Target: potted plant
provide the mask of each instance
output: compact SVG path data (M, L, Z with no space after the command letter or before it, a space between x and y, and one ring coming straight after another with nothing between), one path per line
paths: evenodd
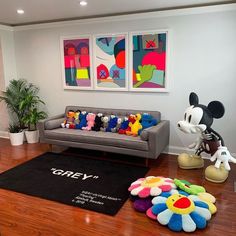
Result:
M25 129L25 125L23 119L25 115L26 111L22 105L21 104L24 99L25 101L26 91L28 86L28 82L23 79L19 79L21 80L10 80L9 85L6 89L6 91L2 91L2 95L0 97L0 102L3 101L6 105L9 111L10 116L11 120L13 120L15 125L13 126L17 126L21 129Z
M23 143L24 137L24 133L22 129L18 126L20 125L14 124L10 124L8 129L9 131L9 136L11 144L11 145L15 146L24 144Z
M31 83L29 83L25 90L24 98L21 100L20 105L20 110L24 110L24 115L22 119L22 120L24 124L27 128L27 130L25 130L26 139L28 143L35 143L39 141L39 131L38 131L36 126L39 120L46 118L47 116L46 112L42 111L39 110L40 105L45 104L39 97L38 95L39 91L38 87Z
M41 120L46 118L47 116L47 114L43 111L39 111L37 107L33 107L33 108L29 110L27 114L25 115L24 120L27 125L28 123L28 128L29 129L25 130L26 139L28 143L37 143L39 140L39 132L37 129L37 123Z
M39 88L33 84L28 82L22 78L18 80L11 80L8 87L7 87L5 92L2 92L2 96L0 96L0 102L3 101L5 102L9 111L12 120L14 124L9 127L13 132L13 130L17 131L17 127L19 128L19 132L24 129L28 128L28 131L36 131L31 134L36 133L36 139L27 141L31 143L38 141L36 127L37 122L41 119L46 118L46 113L42 111L39 111L39 105L45 103L38 97Z
M0 99L0 103L1 101L5 102L6 105L9 111L10 119L13 124L10 124L8 129L9 133L10 140L12 145L18 145L23 144L24 137L24 133L23 131L25 127L25 125L23 119L25 114L25 110L20 105L22 100L24 100L26 88L27 88L28 84L26 80L21 79L19 80L12 80L10 81L8 86L5 91L1 91Z

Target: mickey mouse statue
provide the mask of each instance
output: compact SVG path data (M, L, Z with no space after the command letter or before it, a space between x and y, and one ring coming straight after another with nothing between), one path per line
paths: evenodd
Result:
M206 106L199 103L198 95L192 92L189 97L190 107L187 108L184 114L184 120L178 122L178 128L182 131L186 133L195 134L199 134L199 136L195 142L188 147L196 149L195 155L191 155L183 153L178 156L178 161L179 167L183 169L187 169L202 168L204 165L204 161L200 155L203 151L211 155L210 159L212 162L216 160L215 165L211 165L206 168L205 173L205 178L210 181L217 183L221 183L225 181L228 177L228 173L230 169L229 161L236 163L236 159L232 157L227 148L224 144L223 138L214 130L210 127L212 126L214 117L216 119L223 117L225 111L224 107L222 103L218 101L212 101Z

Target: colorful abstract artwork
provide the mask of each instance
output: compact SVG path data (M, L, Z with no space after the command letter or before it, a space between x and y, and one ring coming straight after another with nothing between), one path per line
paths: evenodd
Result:
M65 89L92 89L91 62L91 55L90 44L91 42L90 37L72 37L70 38L62 38L61 41L62 55L63 79L63 84Z
M130 90L135 91L139 91L154 92L152 91L166 92L167 90L167 32L154 31L156 32L131 33L130 44L131 51L130 70Z
M117 35L111 34L113 35L99 36L94 36L94 75L95 73L94 79L95 89L100 90L113 90L122 91L128 90L127 72L127 38L126 34L115 34Z

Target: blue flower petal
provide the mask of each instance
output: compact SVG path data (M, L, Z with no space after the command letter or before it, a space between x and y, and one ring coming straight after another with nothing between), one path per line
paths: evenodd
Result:
M205 202L199 201L194 201L194 204L199 207L209 209L209 207Z
M179 190L179 194L181 194L185 196L189 196L190 195L186 192L182 190Z
M160 195L160 196L168 198L168 197L172 195L171 192L162 192Z
M182 229L182 216L179 214L173 214L168 224L168 226L171 230L176 231L181 231Z
M161 212L167 209L167 207L165 203L162 203L154 205L151 209L152 209L152 213L156 215L157 215Z
M206 219L201 216L197 213L196 212L192 212L190 215L193 220L195 223L197 227L197 228L202 229L204 229L206 227L207 223Z

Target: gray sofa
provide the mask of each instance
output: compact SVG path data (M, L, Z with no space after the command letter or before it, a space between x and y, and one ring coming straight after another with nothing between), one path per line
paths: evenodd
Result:
M157 111L146 111L118 109L110 109L74 106L67 106L64 113L39 122L38 126L40 134L40 142L56 145L61 145L69 147L73 147L96 150L107 152L126 154L146 158L156 159L169 143L169 121L165 120L161 120L161 113ZM105 115L109 115L113 114L119 117L129 116L129 114L144 113L149 113L158 120L160 121L157 125L143 130L140 136L135 137L116 133L96 131L89 131L74 129L61 128L60 125L63 121L68 110L78 110L96 113L102 113Z

